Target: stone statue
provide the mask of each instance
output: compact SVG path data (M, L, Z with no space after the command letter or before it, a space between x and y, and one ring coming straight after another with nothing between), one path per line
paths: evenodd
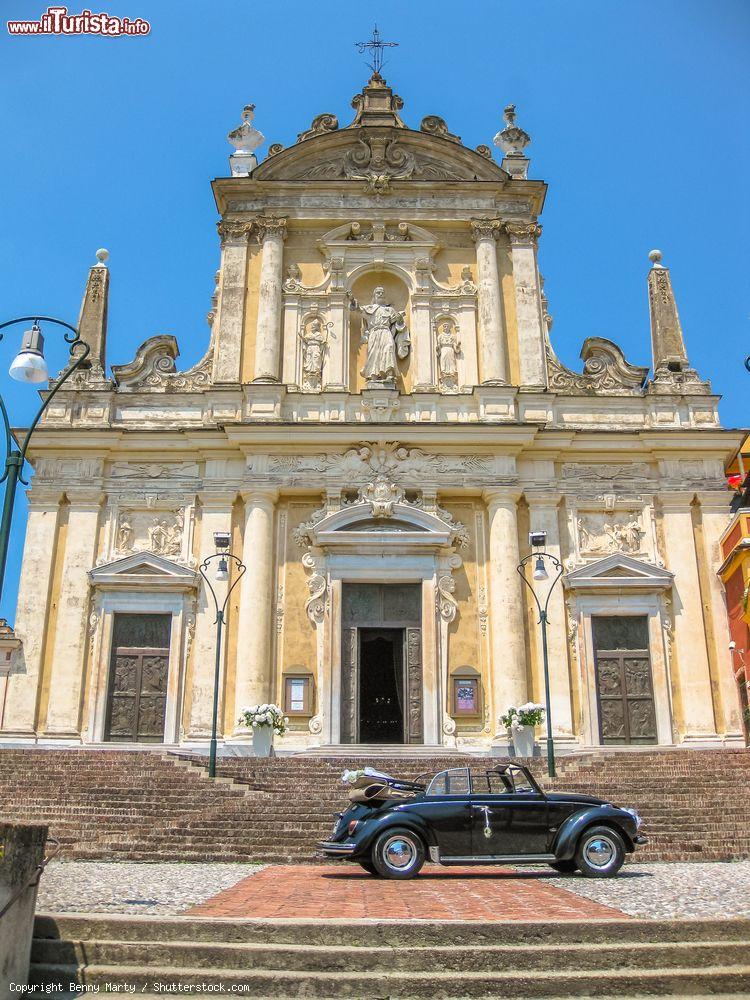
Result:
M327 339L327 332L320 318L314 317L308 327L304 328L300 334L300 338L302 342L302 366L303 388L318 388L321 382L325 347Z
M132 548L134 532L130 519L126 514L121 514L118 523L116 547L117 551L122 552L129 552Z
M458 374L457 359L457 352L460 347L459 341L454 335L450 324L446 322L440 325L436 340L436 347L438 358L438 372L440 384L446 387L451 387L455 386Z
M395 387L397 373L397 358L407 358L410 348L410 335L405 322L404 313L396 311L386 300L383 286L379 286L374 289L371 303L360 307L355 300L351 299L350 307L363 313L362 341L367 344L367 358L361 373L370 385Z

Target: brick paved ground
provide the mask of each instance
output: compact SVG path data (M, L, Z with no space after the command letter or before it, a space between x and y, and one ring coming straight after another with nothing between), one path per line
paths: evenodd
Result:
M418 878L404 882L376 879L354 866L293 865L269 867L188 911L187 915L224 917L351 918L494 920L568 920L622 918L622 912L552 885L547 872L525 873L494 867L449 868L426 866Z

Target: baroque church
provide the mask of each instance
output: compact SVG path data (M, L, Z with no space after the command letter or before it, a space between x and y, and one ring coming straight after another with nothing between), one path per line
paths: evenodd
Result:
M220 664L220 737L226 745L248 743L239 713L253 702L277 702L291 720L282 748L296 750L345 744L410 744L482 750L508 745L499 717L512 705L545 700L538 612L516 566L530 552L529 531L546 531L546 551L562 560L564 574L550 596L548 637L552 720L557 747L742 744L739 705L729 661L726 610L718 569L718 542L730 514L722 466L740 438L719 426L716 396L689 363L668 269L653 250L645 284L650 306L652 366L633 365L615 343L595 335L583 341L581 371L569 370L556 356L538 256L546 183L529 178L528 137L510 105L494 144L468 148L437 114L409 124L402 116L403 102L376 71L353 101L353 121L322 113L286 148L274 143L259 163L255 151L264 143L249 105L231 134L230 175L214 180L221 258L208 319L211 333L205 357L188 371L177 370L178 344L172 335L151 336L126 365L106 365L109 270L103 250L88 277L79 325L90 359L58 392L34 438L28 520L15 628L20 646L0 680L2 740L204 746L210 737L216 643L215 607L198 569L223 531L248 570L230 594ZM544 599L551 581L532 581L528 581ZM229 583L214 582L221 602Z

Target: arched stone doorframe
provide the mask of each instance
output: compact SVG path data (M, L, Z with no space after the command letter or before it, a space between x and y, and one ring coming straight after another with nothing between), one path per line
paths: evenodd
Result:
M647 618L658 745L674 745L672 690L670 657L673 626L671 611L671 591L675 576L666 569L622 553L615 553L604 558L589 562L569 572L563 577L570 628L569 635L574 663L578 663L578 710L581 723L581 742L587 746L600 745L600 725L597 693L592 618L598 615L617 616L641 615Z
M331 512L324 507L298 529L297 540L306 550L301 560L309 573L307 613L317 632L317 667L318 713L310 722L310 731L320 744L339 743L342 678L341 640L342 632L342 592L344 583L415 583L421 585L422 662L423 666L422 701L425 743L455 745L455 726L447 706L448 640L449 627L457 613L452 572L463 564L457 549L465 544L466 528L439 507L424 509L421 501L407 502L402 491L382 476L360 491L356 501Z

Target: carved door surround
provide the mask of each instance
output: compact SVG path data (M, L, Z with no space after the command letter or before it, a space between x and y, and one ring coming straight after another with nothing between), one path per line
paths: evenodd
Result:
M671 671L671 593L674 577L669 571L640 559L620 553L615 553L595 562L589 562L563 576L568 612L569 636L572 649L572 663L578 667L578 707L584 746L600 745L601 726L594 637L592 619L598 616L646 616L656 732L658 745L670 745L674 743Z
M107 687L115 614L162 614L171 616L168 651L166 694L163 739L165 743L179 743L185 672L194 633L198 575L195 571L162 556L143 552L138 552L94 568L89 574L92 592L89 620L89 642L88 655L92 679L88 702L90 706L86 726L85 742L100 742L104 741L107 710Z
M342 596L345 583L418 584L422 593L419 632L421 640L423 741L430 744L451 742L452 726L447 711L447 659L449 628L457 613L451 573L463 563L456 551L465 528L436 507L432 511L406 501L404 492L382 478L360 490L358 500L330 513L324 506L298 533L298 541L306 550L301 560L309 572L307 613L317 630L317 681L320 715L311 720L310 727L323 744L341 742L341 700L354 696L347 683L341 655L347 634L357 634L343 619Z

